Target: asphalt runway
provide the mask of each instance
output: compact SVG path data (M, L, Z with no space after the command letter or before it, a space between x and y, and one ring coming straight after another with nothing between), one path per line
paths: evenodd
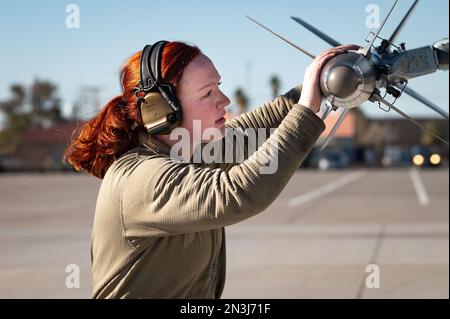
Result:
M410 169L350 170L323 172L312 170L299 170L278 198L267 210L252 218L227 228L227 281L222 298L449 298L449 173L447 169L417 171ZM0 298L90 298L90 263L89 248L91 227L100 180L80 174L0 174ZM68 265L77 265L80 276L80 287L67 288L67 280L71 272L66 272Z

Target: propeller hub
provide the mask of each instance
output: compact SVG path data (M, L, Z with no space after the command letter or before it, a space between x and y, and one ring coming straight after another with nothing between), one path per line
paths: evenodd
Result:
M355 51L347 51L349 52L335 56L326 63L322 70L320 78L320 85L323 96L333 105L337 107L348 108L356 107L368 100L376 86L376 69L373 63L370 59Z
M340 98L346 98L350 96L354 93L358 86L359 82L359 78L355 71L350 67L346 65L336 65L330 69L330 72L328 73L327 84L330 93Z
M433 44L433 47L436 52L436 53L438 60L438 64L439 69L444 70L448 70L449 68L449 40L450 39L446 38L445 39L438 41Z

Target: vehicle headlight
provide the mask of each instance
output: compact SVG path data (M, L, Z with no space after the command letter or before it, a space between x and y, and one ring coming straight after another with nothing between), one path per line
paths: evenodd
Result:
M415 156L414 154L412 161L414 165L419 166L423 165L424 163L424 156L420 154L416 154Z
M441 158L439 154L432 154L430 157L430 163L433 165L439 165L441 161Z

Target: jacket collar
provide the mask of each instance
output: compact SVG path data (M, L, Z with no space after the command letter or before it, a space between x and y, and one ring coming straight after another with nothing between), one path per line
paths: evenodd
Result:
M147 131L141 130L138 133L138 143L157 154L162 154L171 157L171 148L167 145L153 136L148 134ZM204 144L200 144L195 150L195 152L199 151L200 153ZM191 158L189 161L192 161L192 156Z
M154 137L148 134L147 132L143 131L139 131L138 136L139 143L146 148L149 149L158 154L163 154L169 156L170 156L170 147L165 144Z

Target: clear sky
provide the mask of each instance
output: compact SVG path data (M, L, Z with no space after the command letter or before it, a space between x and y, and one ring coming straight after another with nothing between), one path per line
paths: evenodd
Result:
M30 84L34 78L46 79L58 84L60 95L67 111L76 99L81 87L87 85L101 87L101 104L83 112L85 116L105 103L120 92L118 70L126 58L147 44L161 39L186 41L199 46L213 61L222 77L222 90L232 99L235 88L242 85L251 95L251 107L256 107L270 98L269 76L276 73L281 79L283 92L300 83L304 72L311 60L248 20L245 15L254 17L308 50L316 54L327 48L327 44L304 29L289 18L293 15L301 17L342 43L362 44L367 33L372 30L366 26L367 6L373 4L378 5L383 19L394 0L293 0L262 1L252 0L203 1L199 0L146 1L140 0L114 1L29 1L18 0L14 1L2 1L0 5L0 99L8 98L10 83ZM448 0L421 0L398 39L411 48L427 45L448 36L449 18ZM448 111L449 105L449 72L440 72L410 81L410 86ZM396 105L414 116L429 116L435 114L408 97L403 97ZM381 34L388 37L413 0L401 0ZM66 27L66 6L72 3L78 5L80 12L80 29L70 29ZM375 105L368 103L362 107L369 116L388 116Z

